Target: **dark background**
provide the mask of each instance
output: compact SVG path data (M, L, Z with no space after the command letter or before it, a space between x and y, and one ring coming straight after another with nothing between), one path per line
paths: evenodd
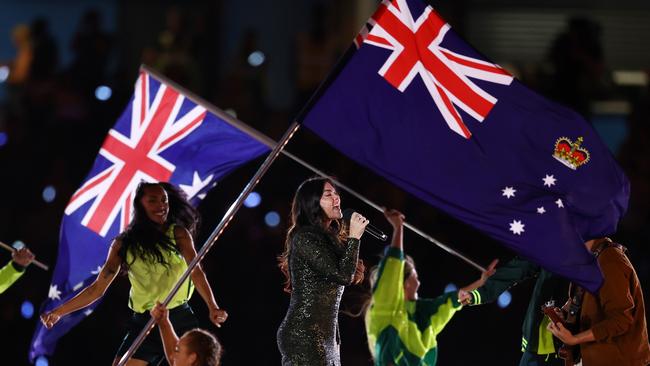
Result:
M0 83L0 238L10 244L20 239L44 262L55 265L58 229L67 201L86 176L106 134L129 100L139 65L143 61L222 109L233 109L240 120L277 140L375 7L374 0L295 1L128 1L124 0L60 1L0 1L0 65L13 65L9 79ZM650 192L648 75L650 61L650 3L641 0L595 1L554 1L458 0L432 3L462 36L486 55L509 70L530 87L581 112L594 125L618 159L633 184L630 207L615 238L625 244L648 296ZM203 262L218 302L231 316L220 330L209 324L200 295L191 300L203 326L218 335L225 348L224 365L279 365L275 333L288 304L275 258L282 250L291 197L298 184L313 173L281 155L255 189L263 196L260 207L242 208ZM469 227L424 204L336 152L306 130L301 130L286 148L379 204L403 210L409 222L485 266L494 257L506 262L514 254ZM512 289L512 302L504 309L492 304L460 311L439 337L440 365L515 365L520 355L521 324L532 286L529 282ZM128 280L118 277L97 311L61 339L49 365L109 365L122 338L127 317ZM0 316L3 365L27 365L27 350L38 317L22 318L20 307L26 299L37 307L47 296L51 274L32 266L16 284L0 296ZM466 285L480 274L473 268L407 230L405 250L415 258L422 283L419 296L432 297L442 293L447 284ZM200 246L260 164L261 158L239 169L219 183L200 206L203 217L202 232L195 245ZM362 319L340 315L343 365L370 365ZM342 204L363 210L375 224L390 233L390 227L379 213L344 194ZM361 255L370 266L375 263L383 245L364 237ZM356 311L360 297L368 285L347 288L343 308ZM21 23L29 30L30 43L20 46L12 41L12 30ZM271 210L280 213L281 224L273 228L264 225L264 215ZM246 62L250 53L257 50L263 51L266 61L256 68ZM112 96L104 102L95 98L95 89L102 84L112 88ZM43 201L42 193L49 185L57 191L53 202ZM4 251L0 253L0 265L11 257ZM13 71L22 64L26 73Z

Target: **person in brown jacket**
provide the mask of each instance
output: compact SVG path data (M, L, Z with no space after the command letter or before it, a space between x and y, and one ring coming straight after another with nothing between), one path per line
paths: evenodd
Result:
M558 338L567 345L580 345L583 366L645 366L650 364L650 351L642 290L636 273L625 253L626 249L622 245L613 243L608 237L589 241L584 244L595 254L604 276L604 282L597 295L585 291L580 313L580 331L574 335L560 323L549 323L548 329Z

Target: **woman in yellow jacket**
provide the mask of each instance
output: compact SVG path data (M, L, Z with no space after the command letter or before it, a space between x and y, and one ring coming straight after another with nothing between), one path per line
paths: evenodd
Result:
M450 292L432 299L422 299L418 297L417 291L420 284L414 264L411 258L403 254L403 228L404 216L397 210L385 210L384 215L393 227L392 242L378 266L371 274L372 297L370 306L365 319L369 346L376 366L392 365L396 366L435 365L437 360L437 336L453 316L462 306L459 302L457 292ZM461 290L470 291L480 286L493 272L497 262L495 259L481 277L482 278Z

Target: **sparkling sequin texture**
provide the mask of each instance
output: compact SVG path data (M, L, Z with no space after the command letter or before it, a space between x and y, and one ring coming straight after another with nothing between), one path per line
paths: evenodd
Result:
M340 366L340 339L338 331L338 310L344 287L352 283L359 252L359 239L348 239L346 244L340 245L335 238L316 227L307 227L298 229L291 241L289 263L292 285L292 293L288 311L277 333L278 344L282 357L282 366Z

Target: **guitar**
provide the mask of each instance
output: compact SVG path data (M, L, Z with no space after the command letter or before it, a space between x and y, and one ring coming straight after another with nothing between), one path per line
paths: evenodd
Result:
M541 310L554 324L561 323L565 328L572 329L574 324L562 318L559 314L562 314L562 309L555 306L553 301L549 301L544 305L542 305ZM576 353L578 348L563 343L559 349L557 353L560 358L564 360L564 366L574 366L580 357Z

